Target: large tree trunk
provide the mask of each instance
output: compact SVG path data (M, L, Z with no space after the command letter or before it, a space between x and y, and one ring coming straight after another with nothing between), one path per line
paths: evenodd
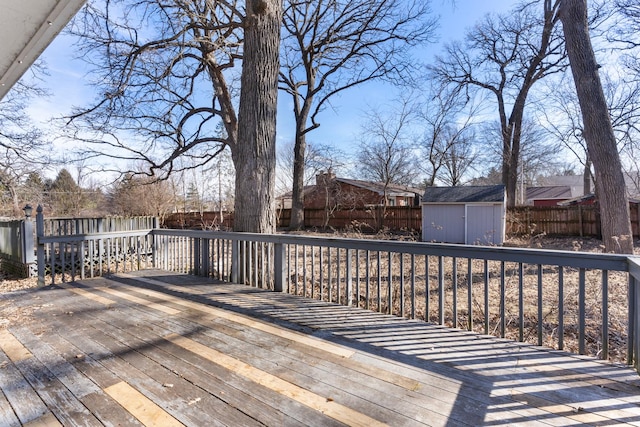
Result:
M275 157L276 120L279 62L280 29L282 14L282 2L278 0L246 0L246 13L244 33L244 48L238 121L238 141L232 154L236 170L236 190L234 220L234 231L269 233L274 232L276 223L274 191L275 187Z
M294 150L293 184L292 193L292 201L290 225L289 229L296 230L300 230L304 228L304 176L305 162L306 138L302 124L297 124L296 135Z
M588 28L586 0L562 0L558 15L562 23L568 54L583 118L585 139L590 158L594 166L595 174L595 189L601 211L603 241L607 252L624 253L633 253L633 241L630 220L629 206L621 163L606 102L598 72L599 66L595 59Z

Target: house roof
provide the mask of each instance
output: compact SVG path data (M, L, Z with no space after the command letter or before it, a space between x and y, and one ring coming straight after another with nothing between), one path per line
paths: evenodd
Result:
M368 190L382 195L385 191L385 184L380 182L375 182L342 178L336 178L334 180L347 184ZM395 184L388 184L386 187L386 195L394 197L398 197L402 196L407 197L412 197L421 194L422 191L411 187Z
M526 200L555 199L568 199L572 197L571 187L567 185L566 186L562 185L563 186L551 186L531 187L527 187L526 192Z
M423 203L460 203L489 202L504 202L505 196L505 189L504 185L493 185L491 186L465 186L443 187L428 187L425 191L423 197Z
M578 204L589 201L591 201L596 198L594 192L589 194L585 195L566 200L558 203L559 206L570 206ZM633 197L628 198L629 203L634 204L640 204L640 200Z

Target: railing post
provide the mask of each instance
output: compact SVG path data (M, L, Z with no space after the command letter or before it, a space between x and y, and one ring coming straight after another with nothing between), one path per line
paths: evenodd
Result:
M44 286L45 282L44 278L45 274L45 249L44 245L41 241L41 238L44 237L44 222L43 209L41 205L38 205L36 212L36 219L37 251L37 259L38 281L37 279L38 286Z
M274 243L274 292L283 292L288 293L289 291L287 284L285 267L286 265L286 246L282 243Z
M201 248L201 238L194 238L192 243L193 247L193 275L200 275L202 270L201 265L202 267Z
M35 243L34 240L33 223L30 216L27 216L21 223L21 244L22 244L21 248L22 262L26 268L26 277L32 277L31 269L31 265L36 261L34 254Z
M232 250L231 259L231 283L240 283L241 262L240 257L240 240L235 239L231 241Z
M158 256L159 252L159 237L156 233L154 228L151 233L151 248L152 264L153 268L159 268Z

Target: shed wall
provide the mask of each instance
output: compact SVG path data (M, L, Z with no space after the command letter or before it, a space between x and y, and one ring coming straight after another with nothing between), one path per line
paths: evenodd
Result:
M422 240L427 242L432 241L438 242L459 243L465 243L465 204L423 204Z
M499 245L503 244L505 229L505 216L503 204L463 204L426 204L422 206L422 240L426 242L438 242L464 244Z
M466 244L499 245L503 244L504 228L504 217L501 205L467 205L466 225L467 229Z

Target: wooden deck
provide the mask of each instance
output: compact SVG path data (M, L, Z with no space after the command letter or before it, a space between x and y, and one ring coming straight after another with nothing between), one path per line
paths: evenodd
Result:
M83 281L0 297L0 426L27 425L152 425L227 426L438 425L458 426L467 425L640 425L640 379L634 371L594 360L364 311L236 285L214 283L205 279L153 270Z

